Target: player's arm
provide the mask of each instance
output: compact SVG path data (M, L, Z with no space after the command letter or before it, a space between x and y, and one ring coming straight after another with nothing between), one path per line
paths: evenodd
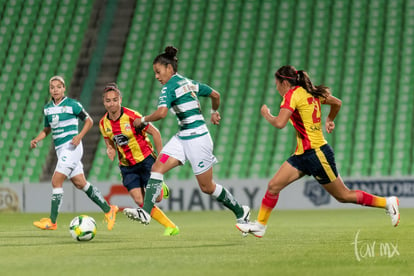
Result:
M106 151L108 158L112 161L113 161L116 155L116 150L115 145L113 141L109 139L104 139L107 150Z
M291 115L292 115L292 111L286 108L281 108L278 115L276 116L272 115L269 108L268 109L267 105L263 105L261 108L261 115L271 124L275 127L280 129L284 128L287 124Z
M166 117L168 113L168 108L165 106L159 106L157 110L152 113L152 114L144 116L140 118L135 119L133 123L134 127L139 128L143 124L160 120Z
M37 147L37 143L43 139L48 135L51 133L51 127L43 127L45 128L41 131L40 132L37 137L32 140L31 139L30 146L31 148L35 148Z
M163 146L162 145L162 140L160 132L156 127L151 124L149 124L147 129L145 131L153 137L154 145L156 150L158 154L161 152Z
M78 135L74 136L71 143L76 146L80 144L80 142L86 134L92 127L93 125L93 121L91 117L87 114L84 120L84 124L82 129L79 133Z
M331 133L335 127L334 119L335 119L341 107L342 103L343 102L339 99L331 95L327 96L329 97L326 97L323 103L324 104L330 105L330 111L326 119L325 126L325 128L328 133Z
M211 100L212 105L211 114L211 122L216 125L218 125L221 119L221 117L218 111L218 109L220 105L220 95L217 91L213 90L209 96Z

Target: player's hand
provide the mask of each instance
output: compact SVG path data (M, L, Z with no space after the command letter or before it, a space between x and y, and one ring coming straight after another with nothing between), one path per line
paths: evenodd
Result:
M330 120L332 119L327 118L326 121L325 126L325 130L326 128L327 133L331 133L334 129L335 128L335 124L334 121Z
M108 158L112 161L114 160L116 153L115 149L108 147L106 151Z
M32 141L31 139L30 146L32 149L37 147L37 144L39 142L35 139L33 139Z
M141 123L141 119L139 118L138 118L133 121L133 125L136 131L136 133L141 133L142 131L148 124L147 122Z
M71 142L72 145L77 146L79 145L81 141L81 137L79 135L75 135L77 136L74 136Z
M270 110L265 103L263 106L262 104L261 111L261 115L266 118L266 117L270 115Z
M221 117L218 111L217 111L211 114L211 122L215 125L219 125L221 118Z
M137 126L133 125L135 126L136 133L139 134L143 131L143 129L149 124L146 122L142 123L141 123Z

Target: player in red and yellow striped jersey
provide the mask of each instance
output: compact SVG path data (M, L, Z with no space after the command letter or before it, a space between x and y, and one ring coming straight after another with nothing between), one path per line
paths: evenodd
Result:
M330 110L325 123L325 129L330 134L335 128L334 120L340 109L342 101L331 95L329 88L322 85L314 86L305 71L298 71L292 66L282 66L275 74L276 87L283 99L278 116L273 116L267 106L263 105L261 109L262 116L276 128L284 128L289 120L296 130L297 146L294 154L284 162L268 184L268 188L262 202L256 222L245 224L236 224L237 228L244 233L250 233L257 237L262 237L265 233L267 223L271 213L277 203L280 191L291 183L305 175L312 175L334 198L343 203L353 203L368 206L383 208L390 214L393 226L397 226L400 219L398 207L399 201L397 197L379 197L360 190L351 190L345 185L336 168L333 149L329 146L323 135L321 117L321 104L330 105Z
M292 114L290 120L297 132L296 139L297 137L297 147L295 152L296 156L303 153L307 150L320 147L327 143L322 133L321 116L321 101L324 102L325 98L314 97L307 92L302 86L296 86L287 92L283 98L281 108L287 108ZM308 116L308 114L312 114L312 116Z
M120 91L115 83L111 83L105 87L103 95L103 103L107 112L101 119L99 124L101 133L104 138L107 149L107 155L112 161L118 152L119 165L121 172L123 184L129 192L130 195L138 206L142 206L146 187L149 179L152 166L156 158L156 154L152 144L147 135L150 134L153 138L155 146L157 152L161 152L162 146L161 136L157 128L151 124L147 124L144 129L136 129L133 125L134 120L140 120L142 116L139 112L133 110L122 106L122 97ZM165 227L164 235L176 235L180 232L178 228L156 205L152 210L152 217ZM163 194L161 194L158 200L162 199Z
M147 132L155 137L154 143L160 143L159 135L155 136L153 135L157 133L152 125L147 125L143 132L138 132L132 125L133 121L138 118L141 118L141 114L135 111L125 107L121 107L119 116L116 120L110 119L110 115L108 114L101 119L100 124L101 133L106 140L114 142L114 143L118 152L119 164L122 166L133 166L145 160L150 155L154 154L153 148L151 143L147 136ZM159 150L161 147L159 144L158 146Z

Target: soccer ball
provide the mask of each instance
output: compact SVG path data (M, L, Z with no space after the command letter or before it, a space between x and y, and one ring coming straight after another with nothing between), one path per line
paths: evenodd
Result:
M79 215L79 216L74 217L69 226L69 230L73 238L78 241L89 241L93 239L95 237L97 229L95 220L91 217L86 215Z

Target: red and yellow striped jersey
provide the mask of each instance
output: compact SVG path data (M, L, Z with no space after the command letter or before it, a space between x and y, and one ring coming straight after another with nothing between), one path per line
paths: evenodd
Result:
M111 139L116 146L118 152L119 164L123 166L131 166L141 162L153 152L153 147L151 142L147 136L145 130L148 126L141 133L137 133L133 125L133 121L137 118L141 118L143 116L138 112L125 107L121 107L121 116L115 121L108 119L108 112L102 117L99 124L101 133L105 139Z
M290 121L296 130L297 144L295 152L296 155L302 154L306 150L318 148L327 143L323 135L321 119L321 102L323 102L325 98L315 98L303 88L297 85L296 87L288 91L284 96L281 104L281 108L286 108L292 111L293 113L290 118Z

